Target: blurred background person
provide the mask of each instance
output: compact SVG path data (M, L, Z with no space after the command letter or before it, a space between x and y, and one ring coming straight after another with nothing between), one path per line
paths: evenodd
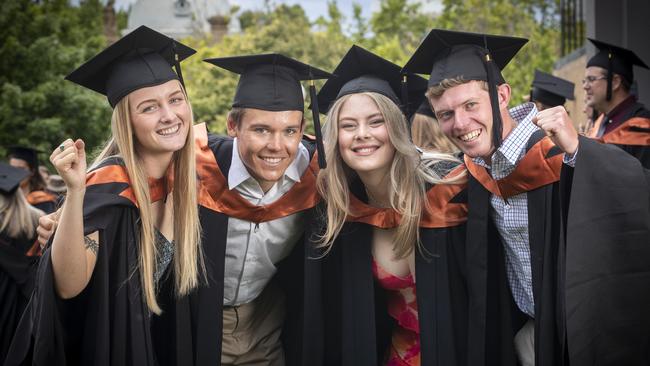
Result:
M40 248L35 242L38 217L44 213L29 205L22 191L18 187L21 181L30 175L26 170L12 167L5 163L0 163L0 299L3 299L0 303L0 364L4 362L12 338L19 319L27 303L33 288L33 275Z
M426 99L419 107L416 112L412 117L411 124L411 134L413 143L417 146L426 151L435 151L447 153L456 153L459 151L442 132Z
M39 169L38 151L29 147L15 146L10 148L9 159L9 164L14 167L26 170L29 174L20 182L20 188L30 204L35 207L46 213L50 213L56 210L56 196L46 192L46 183Z
M557 106L564 106L567 99L574 100L574 92L575 86L572 82L538 70L535 70L535 75L531 87L530 98L529 102L534 102L539 112L540 111Z

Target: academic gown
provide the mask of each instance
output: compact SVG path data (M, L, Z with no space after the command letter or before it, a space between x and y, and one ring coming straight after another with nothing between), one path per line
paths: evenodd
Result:
M650 110L646 109L641 103L635 103L628 108L624 113L622 118L625 122L610 132L602 136L599 140L606 143L616 145L639 160L646 169L650 169Z
M649 174L637 161L618 148L581 137L574 169L562 163L563 153L539 130L529 140L526 154L513 173L499 181L492 180L486 170L464 157L471 175L468 185L467 254L467 277L470 301L469 316L468 365L517 365L512 338L527 319L519 310L512 297L506 275L504 245L490 217L490 194L494 193L506 198L527 191L529 231L535 317L535 338L536 366L572 365L645 365L649 363L650 331L650 247Z
M207 134L204 124L195 126L195 135L199 183L200 219L203 232L203 246L208 282L186 297L179 300L174 304L176 317L172 318L170 313L162 315L161 327L174 334L176 348L168 347L165 351L165 359L180 365L219 365L221 360L224 264L227 237L228 219L232 217L257 223L269 221L303 211L315 206L319 200L315 187L318 166L314 142L303 138L303 143L310 153L311 163L296 184L283 196L269 205L254 206L234 190L229 190L227 180L232 156L233 140L227 137ZM287 297L287 315L283 329L282 338L287 365L302 365L302 348L303 310L303 290L306 279L303 272L305 257L303 244L300 240L288 257L278 264L277 278ZM178 351L190 348L191 352Z
M39 191L31 191L26 197L29 204L39 209L45 213L45 214L49 214L57 210L57 196L45 191Z
M351 210L355 214L348 219L328 254L324 254L312 244L310 270L320 275L320 281L312 284L307 301L322 302L317 306L310 306L312 324L311 365L335 365L374 366L382 363L388 351L395 321L388 314L385 291L372 276L372 246L373 228L395 228L399 223L399 216L393 209L377 209L366 204L367 198L361 182L357 179L351 185ZM464 248L467 192L464 185L435 185L428 190L427 197L431 206L431 212L423 214L420 224L421 250L416 248L416 287L420 333L421 365L466 365L467 293L464 272L466 253ZM323 219L323 208L319 206L318 211L312 215L312 219ZM308 225L314 228L319 225Z
M138 263L138 212L126 170L119 158L109 158L87 175L87 190L84 199L84 229L85 235L99 230L99 243L96 264L91 278L85 289L73 299L64 300L57 295L54 282L50 248L44 252L37 271L34 293L19 324L5 365L31 364L38 365L155 365L157 357L152 338L165 335L150 332L152 318L156 317L149 310L142 296ZM164 198L163 185L156 181L149 187L153 201Z
M11 238L4 234L0 234L0 297L1 301L0 306L0 364L2 364L8 352L15 330L33 289L35 269L38 262L38 253L34 248L38 248L38 244L34 245L36 237L27 238L23 237L17 239Z

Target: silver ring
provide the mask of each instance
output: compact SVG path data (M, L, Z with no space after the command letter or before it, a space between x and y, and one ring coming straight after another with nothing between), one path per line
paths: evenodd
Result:
M60 151L64 151L65 149L65 145L63 144L62 143L59 147Z

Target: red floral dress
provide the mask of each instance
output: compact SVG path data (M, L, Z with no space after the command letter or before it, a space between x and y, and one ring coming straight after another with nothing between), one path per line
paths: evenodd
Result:
M412 273L405 277L398 277L389 273L382 268L373 260L372 266L373 274L383 288L387 291L388 297L388 309L389 315L397 321L396 327L393 331L390 350L384 364L387 366L420 366L420 346L418 313L415 284Z

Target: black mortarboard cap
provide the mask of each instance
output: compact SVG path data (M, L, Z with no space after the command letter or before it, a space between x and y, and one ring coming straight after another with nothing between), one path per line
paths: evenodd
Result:
M20 146L13 146L9 148L9 156L26 161L29 165L31 167L36 170L39 166L38 153L41 151L32 148Z
M19 185L21 181L25 178L30 174L27 170L13 167L8 164L0 162L0 192L7 194L14 192Z
M607 100L611 100L611 86L613 73L619 74L627 80L630 84L634 81L633 66L636 65L643 68L649 68L633 51L617 46L590 38L587 38L600 50L587 62L587 67L596 66L604 68L608 71L607 80Z
M500 72L524 45L529 40L522 38L432 29L403 68L404 72L430 75L428 86L438 85L442 80L461 77L466 80L478 80L488 82L489 91L493 115L493 144L497 149L501 143L502 124L498 107L498 101L496 86L505 82Z
M358 46L353 45L342 59L333 72L336 76L328 80L323 86L318 94L319 108L323 113L327 113L333 102L345 95L364 92L375 92L386 96L399 106L408 118L414 113L424 98L427 86L426 79L413 74L405 74L401 73L401 67L377 55Z
M531 101L538 101L550 107L564 105L566 99L573 100L574 98L574 90L575 86L572 82L538 70L535 70L535 74L531 90Z
M123 97L138 89L158 85L177 78L183 84L180 62L195 53L196 51L156 31L145 26L140 26L92 58L68 75L66 79L107 96L109 103L113 108ZM172 70L172 66L176 69L176 73Z
M330 73L280 54L279 53L239 56L205 59L207 62L240 75L232 106L234 108L251 108L269 111L284 111L295 110L304 112L304 99L300 80L310 80L310 96L313 101L317 99L313 80L326 79L332 76ZM312 103L312 109L320 167L325 168L325 159L317 103Z

